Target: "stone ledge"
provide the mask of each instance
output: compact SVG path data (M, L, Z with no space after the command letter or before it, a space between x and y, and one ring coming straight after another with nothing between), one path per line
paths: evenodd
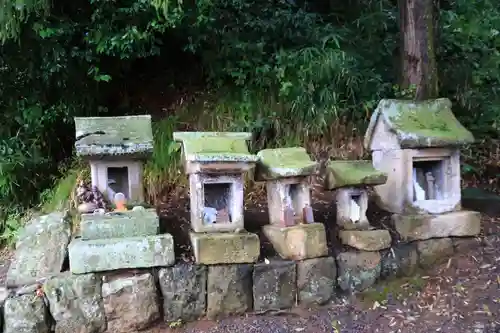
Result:
M425 240L433 238L455 237L474 236L479 235L481 227L481 217L479 212L469 211L459 211L437 215L409 215L393 214L392 218L392 222L396 230L403 240L408 241L421 240Z
M312 223L308 224L304 224L288 227L283 227L272 225L266 225L262 228L265 235L269 240L278 254L284 259L300 260L326 256L328 253L325 228L322 223Z
M70 244L68 248L70 264L70 271L75 274L82 274L92 272L108 271L119 269L156 267L173 265L175 261L173 237L169 234L156 235L158 236L104 239L96 240L88 240L74 239Z
M250 263L256 262L260 254L260 242L259 237L255 234L247 232L235 233L199 233L191 232L190 237L195 258L196 263L208 265L223 264Z
M153 236L158 234L159 230L159 218L155 209L143 209L145 210L130 211L122 213L100 214L82 214L80 225L81 240L89 240L132 237L147 236Z
M389 248L391 245L392 239L390 234L388 230L340 230L339 233L339 237L343 245L347 245L360 250L369 251L377 251Z

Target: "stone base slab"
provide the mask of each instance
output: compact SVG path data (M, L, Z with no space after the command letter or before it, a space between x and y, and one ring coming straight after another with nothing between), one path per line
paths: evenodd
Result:
M272 225L267 225L262 228L265 235L269 240L278 254L284 259L302 260L307 259L326 256L328 253L325 228L322 223L312 223L308 224L304 224L288 227L283 227Z
M347 245L360 250L367 251L377 251L385 249L390 247L392 239L390 234L388 230L340 230L339 233L339 237L343 245Z
M220 264L243 263L251 263L256 262L260 254L260 244L259 237L255 234L247 232L233 233L201 233L191 232L190 237L191 241L196 263L208 265Z
M172 265L175 261L173 237L169 234L162 234L162 235L143 237L116 238L110 239L88 240L74 239L70 244L68 248L70 265L70 271L75 274L133 268L146 268Z
M82 214L82 218L80 224L80 234L82 240L92 240L99 239L120 238L146 236L153 236L159 234L159 218L155 209L141 209L122 213L92 214Z
M433 238L475 236L480 233L481 225L481 216L479 212L469 211L459 211L436 215L410 215L394 214L392 217L392 222L402 239L408 241L421 240L425 240Z

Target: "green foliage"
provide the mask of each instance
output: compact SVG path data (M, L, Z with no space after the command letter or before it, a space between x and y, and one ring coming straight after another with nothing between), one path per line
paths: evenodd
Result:
M128 101L131 90L145 89L137 82L139 78L162 79L158 92L169 86L185 87L191 78L202 78L202 87L211 96L192 114L184 107L155 124L155 152L146 170L148 193L153 197L183 179L178 172L178 145L172 142L171 135L187 119L195 129L252 131L256 138L253 149L302 143L305 137L325 138L333 121L343 119L362 131L374 107L381 97L411 98L414 90L397 88L399 65L398 50L399 38L396 2L387 0L320 1L282 0L205 0L186 2L179 0L68 1L22 0L0 0L0 97L0 219L38 203L42 198L47 210L57 206L68 193L74 174L60 182L53 193L45 192L41 199L39 193L53 185L53 176L62 173L59 165L72 156L74 135L73 116L110 115L139 112L157 113ZM478 136L498 136L499 121L500 7L492 0L467 1L452 0L441 3L438 50L441 96L452 97L459 119Z

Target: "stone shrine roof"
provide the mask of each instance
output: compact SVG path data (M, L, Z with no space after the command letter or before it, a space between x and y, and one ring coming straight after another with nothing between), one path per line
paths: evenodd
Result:
M343 187L368 185L372 186L384 184L387 180L387 174L377 170L372 166L372 162L368 160L354 160L350 161L346 160L340 160L338 161L329 161L326 167L324 182L325 189L330 190Z
M151 117L148 115L141 115L137 116L105 117L75 117L76 140L75 144L77 155L86 157L90 159L93 157L98 158L117 158L134 158L139 157L144 158L151 154L153 149L153 138L151 122Z
M290 148L265 149L258 152L259 162L258 162L255 174L256 180L268 180L289 177L307 176L313 174L317 167L317 162L312 160L307 153L306 149L299 147L292 147Z
M248 149L247 142L251 137L251 133L241 132L175 132L173 135L174 140L182 142L183 151L183 155L186 162L208 163L213 162L238 163L255 163L258 159L256 155L250 153Z
M452 104L450 100L446 98L424 101L420 101L385 99L381 100L372 116L367 130L365 134L364 143L365 148L369 149L372 145L372 141L377 125L380 121L384 122L386 130L395 134L397 138L400 148L417 148L457 146L474 142L473 136L455 117L451 109Z

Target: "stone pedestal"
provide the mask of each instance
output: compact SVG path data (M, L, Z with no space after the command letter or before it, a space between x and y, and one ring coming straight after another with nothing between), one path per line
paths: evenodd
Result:
M409 241L420 240L425 240L435 238L475 236L480 233L481 225L481 216L479 212L471 211L458 211L437 215L411 215L393 214L392 221L396 230L403 240Z
M257 261L260 254L260 243L258 235L244 231L240 233L198 233L192 232L190 235L194 256L197 264L211 265L220 264L252 263Z
M325 228L323 224L319 223L313 223L309 224L304 224L288 227L283 227L271 225L267 225L263 227L264 234L269 240L279 255L284 259L300 260L318 257L326 256L328 253Z
M388 230L340 230L339 233L339 237L342 243L343 244L348 245L354 248L365 251L377 251L385 249L390 247L392 239L390 234Z
M134 268L144 268L164 266L171 266L175 261L173 236L166 234L158 235L159 227L159 219L154 209L144 209L136 206L135 210L117 213L113 212L104 214L97 213L91 214L83 214L80 229L81 237L73 240L68 247L70 266L70 271L75 274Z

